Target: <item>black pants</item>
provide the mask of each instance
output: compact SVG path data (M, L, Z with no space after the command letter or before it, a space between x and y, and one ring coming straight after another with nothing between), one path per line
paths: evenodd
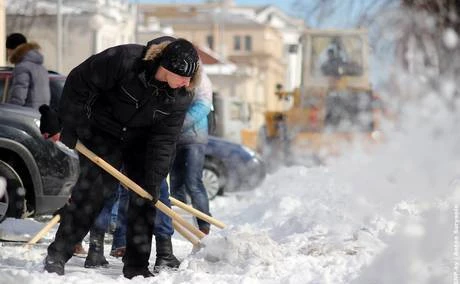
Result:
M103 207L105 199L110 197L117 189L118 181L103 169L84 156L80 154L80 173L78 181L72 191L71 201L67 211L61 217L61 222L53 242L48 248L48 255L54 259L66 262L73 256L73 247L85 237ZM122 165L128 177L145 189L145 137L137 135L129 141L124 142L100 131L94 130L91 139L84 139L83 144L97 155L115 168L120 169ZM128 211L128 216L126 254L123 259L125 266L136 267L148 267L148 262L150 255L155 214L155 208L152 202L138 197L135 193L131 193Z

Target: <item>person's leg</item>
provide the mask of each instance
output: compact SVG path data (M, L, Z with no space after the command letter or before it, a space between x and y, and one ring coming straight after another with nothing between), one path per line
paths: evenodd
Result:
M111 211L114 204L117 198L118 192L114 191L110 197L105 200L104 206L93 225L90 231L89 251L84 264L84 267L88 268L101 267L108 267L108 263L109 264L104 255L104 243L105 233L109 226L111 215Z
M125 255L123 257L123 261L124 265L123 270L124 277L131 278L139 275L148 276L152 276L148 269L151 250L152 239L155 216L155 210L151 202L137 195L136 193L130 192L127 220L126 247Z
M116 257L120 257L124 256L125 251L126 247L126 240L127 220L127 216L129 197L129 190L125 189L123 186L119 185L118 194L119 194L118 205L116 228L113 234L113 240L112 244L111 255Z
M88 254L85 260L84 266L85 268L108 267L109 264L104 255L104 244L105 232L99 230L93 226L90 231L90 235L89 246Z
M170 174L170 192L171 196L175 198L184 203L187 203L185 189L184 185L185 163L185 155L184 157L185 150L179 146L176 150L176 155L174 160L172 166Z
M104 201L104 206L94 222L92 229L94 229L101 232L106 232L108 228L110 223L111 215L112 208L117 200L118 196L118 191L114 191L112 195Z
M185 146L186 151L184 152L185 170L185 189L190 196L193 207L202 212L210 216L209 207L209 201L207 192L202 181L202 174L205 156L205 144L190 144ZM198 218L196 219L200 230L207 234L210 228L210 224Z
M126 278L132 278L139 275L146 277L153 276L148 269L151 250L153 231L156 211L153 203L150 201L141 197L135 193L130 191L129 198L127 220L126 245L126 251L123 260L124 265L123 269L123 273ZM145 181L145 153L141 147L137 146L126 150L123 155L124 159L123 167L128 177L146 190Z
M160 210L157 210L155 221L154 232L154 236L160 236L169 237L173 235L174 231L172 224L172 219ZM169 199L169 194L167 181L163 179L160 190L160 195L159 200L163 203L170 208L171 207L171 203Z
M157 210L154 229L155 238L156 242L156 259L154 267L154 272L159 272L161 268L167 267L172 268L176 268L180 266L180 261L174 256L172 246L171 238L174 232L172 223L172 219L160 210ZM159 200L165 204L166 206L171 207L171 203L169 197L168 186L166 180L163 180L161 187L160 195Z
M109 197L116 188L117 182L115 179L83 155L79 155L80 165L80 175L76 185L72 190L71 201L66 210L61 217L61 222L55 236L55 239L48 248L48 254L45 260L45 270L49 272L54 272L60 274L64 274L64 263L70 259L73 253L73 249L76 244L82 240L89 230L103 206L105 198ZM98 155L111 164L119 167L121 163L121 153L117 147L117 143L105 137L98 136L85 143L88 147Z

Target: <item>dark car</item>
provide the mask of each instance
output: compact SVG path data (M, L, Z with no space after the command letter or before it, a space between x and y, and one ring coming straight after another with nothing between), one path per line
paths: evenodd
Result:
M265 164L257 153L245 146L216 137L210 136L207 145L205 163L203 173L203 180L208 193L209 198L213 198L217 195L226 192L241 191L253 189L259 185L264 179L266 175L266 171Z
M60 143L54 144L41 138L38 127L39 123L39 113L30 109L6 104L0 104L0 176L8 177L8 195L0 199L0 220L5 217L5 213L8 207L7 216L19 217L24 214L23 206L24 200L20 192L12 188L24 188L27 205L27 211L39 214L51 212L61 206L68 198L70 189L76 181L78 174L78 158L75 152L70 150ZM257 186L266 176L264 164L258 155L253 151L241 145L224 140L216 137L210 136L207 148L203 177L209 198L213 198L217 195L226 192L251 189ZM51 107L57 107L65 80L65 76L50 71ZM5 102L11 77L12 69L7 67L0 68L0 102ZM7 143L17 146L2 146ZM20 150L27 154L22 154Z
M27 215L51 213L64 204L70 195L70 190L78 178L78 157L75 152L60 143L53 143L42 138L39 129L39 123L40 113L30 108L2 103L6 100L8 88L11 78L11 68L0 68L0 127L0 176L5 178L7 194L0 189L0 222L6 217L23 217ZM50 72L50 85L52 93L52 105L60 95L65 77L52 72Z

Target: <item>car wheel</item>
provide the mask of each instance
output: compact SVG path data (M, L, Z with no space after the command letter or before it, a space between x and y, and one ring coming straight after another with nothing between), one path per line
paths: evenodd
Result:
M22 180L18 173L7 163L1 160L0 161L0 176L4 178L6 182L6 193L0 194L0 214L0 222L2 221L7 217L19 218L23 217L26 209L25 202L25 192ZM0 189L1 191L5 191Z
M217 195L222 193L224 188L225 181L224 176L221 169L218 164L210 160L206 160L204 166L202 179L208 195L208 197L210 200L214 199Z

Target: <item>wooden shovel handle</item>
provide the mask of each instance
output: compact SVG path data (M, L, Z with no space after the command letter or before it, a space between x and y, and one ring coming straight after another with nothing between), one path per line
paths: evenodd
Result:
M81 143L77 142L75 149L113 176L128 188L132 190L140 196L153 202L153 198L151 194L150 194L137 184L108 163L106 161L99 157L87 148ZM186 221L179 215L172 210L167 206L160 201L155 202L155 207L157 208L174 220L175 220L182 226L186 228L200 239L206 236L204 233L199 230L194 226Z
M57 214L30 240L29 241L27 244L27 245L31 245L36 243L46 234L50 231L53 226L57 224L60 220L60 216L61 215Z
M189 205L182 202L170 196L169 198L172 204L177 206L202 220L214 225L222 229L225 228L226 225L222 222L198 210L194 208Z

